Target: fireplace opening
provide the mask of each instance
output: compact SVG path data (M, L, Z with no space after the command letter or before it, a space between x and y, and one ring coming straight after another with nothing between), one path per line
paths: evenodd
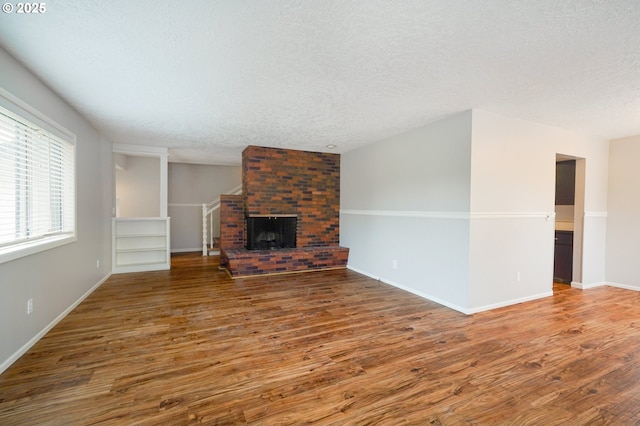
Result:
M271 249L296 248L296 232L297 218L294 216L272 216L268 217L260 216L247 217L247 244L246 248L249 250L264 250Z

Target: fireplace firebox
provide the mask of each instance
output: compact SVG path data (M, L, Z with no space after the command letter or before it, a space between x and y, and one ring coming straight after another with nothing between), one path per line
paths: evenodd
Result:
M296 248L296 240L297 216L282 216L251 216L247 217L247 244L246 248L249 250L268 250L290 248Z

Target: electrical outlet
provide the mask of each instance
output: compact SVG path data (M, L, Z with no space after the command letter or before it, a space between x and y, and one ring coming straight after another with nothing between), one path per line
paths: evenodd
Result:
M521 274L522 273L518 272L516 274L516 281L519 282L521 281Z
M96 268L100 268L100 261L101 260L97 259L96 264Z
M31 314L33 311L33 299L31 298L32 299L28 299L27 304L27 314Z
M394 269L398 269L398 264L397 260L393 259L395 260L392 260L392 268Z

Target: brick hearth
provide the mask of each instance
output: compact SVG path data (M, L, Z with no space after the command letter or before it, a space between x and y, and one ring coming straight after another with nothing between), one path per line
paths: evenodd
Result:
M233 276L244 276L260 274L268 274L305 271L323 269L341 268L346 266L348 255L348 248L332 246L330 247L312 247L288 249L266 250L226 249L224 253L225 259Z

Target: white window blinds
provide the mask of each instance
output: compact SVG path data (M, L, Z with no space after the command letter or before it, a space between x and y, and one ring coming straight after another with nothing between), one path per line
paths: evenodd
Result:
M47 131L4 108L0 108L0 248L54 236L75 233L75 145Z

